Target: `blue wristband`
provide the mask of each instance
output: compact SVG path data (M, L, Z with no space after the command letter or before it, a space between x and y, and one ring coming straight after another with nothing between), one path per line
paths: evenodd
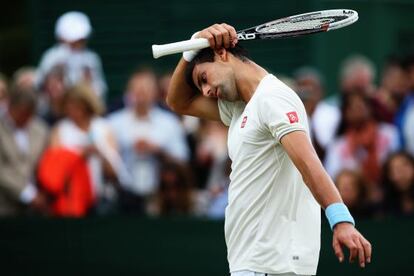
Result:
M339 223L342 222L348 222L354 225L355 225L355 222L353 218L345 204L341 203L333 203L328 206L325 211L326 216L329 222L331 228L333 231L334 226Z

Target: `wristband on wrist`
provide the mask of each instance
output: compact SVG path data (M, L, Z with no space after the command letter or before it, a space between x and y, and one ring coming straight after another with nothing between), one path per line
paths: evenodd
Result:
M187 62L191 62L197 54L198 54L199 50L189 50L191 51L187 51L183 52L183 59L187 61ZM195 39L196 37L199 33L200 32L198 32L194 33L191 37L191 39Z
M331 228L333 231L334 226L339 223L342 222L347 222L353 224L355 227L355 222L353 218L348 209L344 203L333 203L328 206L325 211L326 216L329 222Z

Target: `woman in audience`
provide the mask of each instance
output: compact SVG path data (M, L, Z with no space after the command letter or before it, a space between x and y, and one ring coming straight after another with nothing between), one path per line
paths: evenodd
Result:
M395 126L389 124L377 122L373 116L370 104L366 96L359 93L349 93L344 95L342 103L342 118L338 131L339 137L332 143L328 149L325 164L327 170L330 175L335 178L339 172L343 169L359 170L362 175L367 182L367 187L368 199L372 202L379 202L381 199L381 193L379 188L380 172L381 165L389 154L399 149L398 136Z
M105 119L99 116L104 112L104 108L103 104L89 85L79 84L66 91L63 102L64 109L66 117L59 121L53 129L52 134L50 147L68 149L82 156L86 160L91 182L93 198L97 201L99 207L99 201L107 195L107 187L104 183L105 176L111 178L115 178L116 174L115 172L118 168L117 147L111 130Z
M389 214L400 216L414 216L414 158L406 152L401 151L391 155L384 164L384 170L383 183L385 195L385 207Z

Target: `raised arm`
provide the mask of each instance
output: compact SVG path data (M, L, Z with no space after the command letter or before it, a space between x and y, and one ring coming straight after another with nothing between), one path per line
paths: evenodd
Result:
M168 92L166 101L170 108L176 113L194 116L206 119L220 121L219 111L217 102L217 98L203 96L202 91L194 91L189 85L186 80L186 69L189 63L187 55L187 61L183 58L180 60L173 74ZM224 24L215 24L197 33L194 37L201 38L206 38L209 40L211 48L216 49L234 47L237 42L237 37L235 29L233 27L223 23Z
M169 107L175 112L181 114L194 116L206 119L220 121L217 99L204 97L200 92L194 91L187 83L185 77L185 73L188 62L182 58L179 62L173 74L168 91L166 101Z
M281 143L291 159L300 172L304 181L309 188L315 198L322 208L326 209L334 204L342 205L342 200L340 195L333 182L324 169L318 157L305 132L299 131L294 131L282 137ZM346 246L350 251L349 261L353 262L355 258L359 258L359 263L361 267L365 267L365 263L371 262L371 245L355 228L351 223L341 221L333 225L333 247L336 255L341 263L344 259L344 255L342 250L342 246ZM335 216L340 216L344 213L336 213Z

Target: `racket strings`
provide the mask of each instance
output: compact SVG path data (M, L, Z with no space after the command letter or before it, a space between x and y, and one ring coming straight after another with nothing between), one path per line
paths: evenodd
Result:
M305 30L309 30L314 29L321 28L322 25L331 23L335 21L337 19L333 18L329 18L323 17L325 18L309 19L308 19L304 21L292 21L278 22L274 24L263 26L258 29L257 28L257 32L264 33L276 33L291 32Z

